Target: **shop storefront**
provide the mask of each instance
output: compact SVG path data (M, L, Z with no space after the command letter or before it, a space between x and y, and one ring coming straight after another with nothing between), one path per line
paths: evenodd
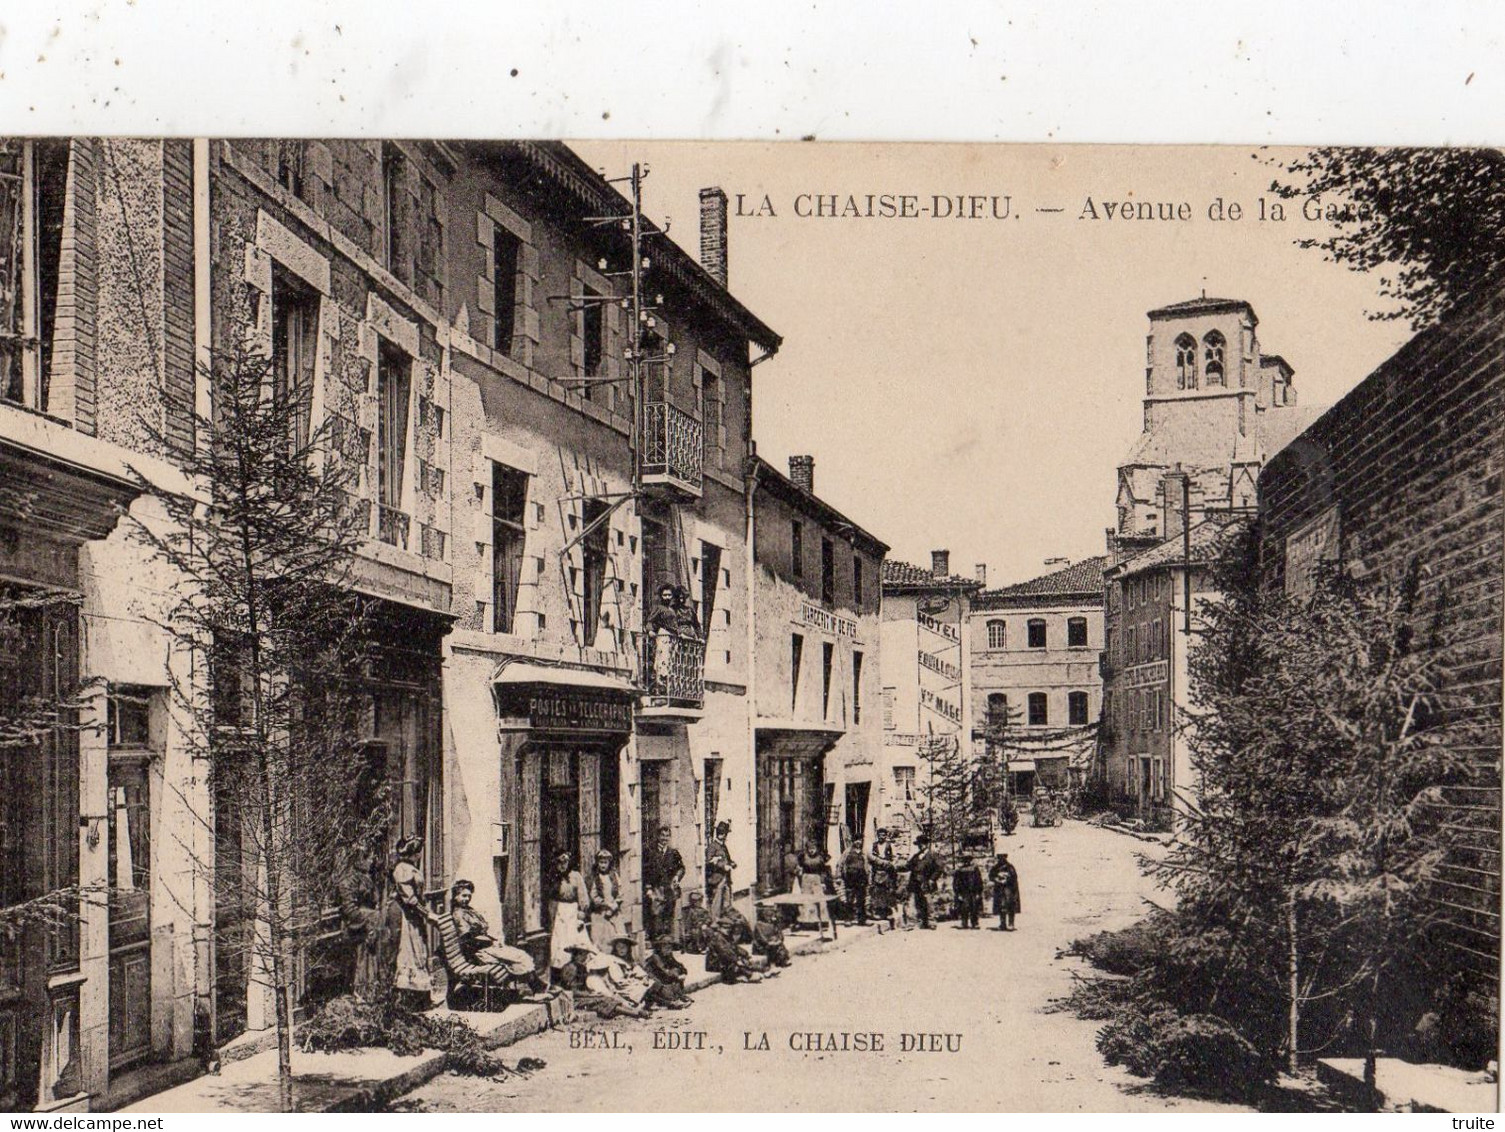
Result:
M625 840L620 799L621 758L632 729L632 688L623 681L600 673L517 662L504 666L494 680L500 747L502 817L497 831L493 861L507 938L542 955L549 930L550 890L556 856L567 852L573 869L588 869L598 849L607 848L620 859Z
M812 841L829 852L830 827L839 822L839 811L834 802L834 787L827 783L823 758L841 735L836 731L759 729L757 736L756 798L757 806L758 886L765 893L781 891L787 886L782 862L786 848L799 852Z

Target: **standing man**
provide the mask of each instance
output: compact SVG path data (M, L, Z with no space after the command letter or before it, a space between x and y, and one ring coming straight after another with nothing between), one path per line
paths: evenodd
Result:
M953 889L962 929L978 929L983 900L983 880L981 871L976 861L970 857L965 857L953 875Z
M875 833L875 841L869 856L871 903L873 915L880 919L888 919L893 927L898 928L898 919L895 910L898 901L898 871L892 842L888 838L888 830L879 826Z
M867 913L868 865L861 835L856 835L841 859L840 866L848 904L859 925L867 925Z
M1020 896L1017 870L1010 862L1007 854L999 854L989 876L993 889L994 913L999 916L998 931L1015 931L1014 919L1020 910Z
M914 898L920 929L934 930L934 926L930 921L929 893L934 890L942 869L939 861L929 848L929 838L923 834L916 838L916 851L908 863L909 881L909 892Z
M672 832L670 826L663 826L658 830L656 844L647 855L644 864L645 906L645 925L650 938L666 937L671 941L677 939L676 922L681 885L686 869L682 856L670 843Z
M709 914L713 923L718 923L731 903L731 879L735 864L726 846L726 837L731 827L729 821L723 820L716 824L714 835L707 844L706 857L706 878L708 894Z

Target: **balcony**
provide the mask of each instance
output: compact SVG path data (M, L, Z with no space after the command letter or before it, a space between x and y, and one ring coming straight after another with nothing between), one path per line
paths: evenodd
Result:
M698 715L704 705L704 642L697 638L661 632L649 635L644 641L642 675L643 692L640 715Z
M703 453L703 430L701 421L694 415L670 403L661 401L647 403L644 407L644 431L641 456L642 483L647 487L664 487L677 494L698 499L702 489Z

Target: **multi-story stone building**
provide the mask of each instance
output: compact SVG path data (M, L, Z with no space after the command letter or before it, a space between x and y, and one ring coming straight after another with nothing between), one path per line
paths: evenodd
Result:
M1199 564L1220 541L1224 523L1254 513L1259 469L1317 415L1315 410L1297 406L1292 367L1278 356L1264 353L1256 335L1257 315L1246 301L1202 297L1150 311L1142 434L1118 469L1117 522L1108 532L1103 663L1104 722L1097 771L1117 799L1131 801L1145 814L1167 821L1179 789L1188 787L1186 755L1176 720L1185 692L1184 665L1192 628L1185 609L1187 593L1206 596L1207 576Z
M971 602L985 580L950 574L948 550L935 550L930 571L899 560L886 560L883 567L882 656L884 748L874 813L879 823L908 837L930 822L926 794L930 765L946 751L967 754L972 715L970 679L971 641L966 629Z
M194 412L204 395L193 362L209 338L203 321L208 188L207 150L196 142L80 139L0 141L0 719L0 918L29 901L47 900L61 916L0 929L0 1109L80 1110L119 1094L142 1063L170 1064L188 1057L207 1025L209 930L213 904L200 863L208 858L206 777L167 706L177 659L159 625L171 603L170 580L129 533L133 524L162 518L142 489L183 494L192 489L175 462L195 444Z
M749 446L751 353L775 351L780 339L726 292L725 196L705 193L704 268L644 221L642 323L626 325L627 278L638 255L615 215L632 227L633 204L562 145L316 141L74 141L0 144L0 228L14 236L0 258L0 585L0 710L14 718L32 694L67 700L61 723L3 751L0 900L6 908L48 893L107 891L108 899L81 899L66 931L22 933L0 954L0 1102L7 1107L113 1107L169 1076L191 1055L270 1027L272 1009L252 949L233 945L249 914L229 897L235 867L256 868L253 854L169 701L177 658L160 628L173 582L116 520L119 506L151 522L149 491L195 492L172 461L205 439L195 420L213 410L198 362L244 336L272 362L272 379L313 389L309 429L322 427L363 472L352 504L368 523L356 570L383 645L353 680L366 700L362 741L389 783L397 812L389 835L421 838L426 887L435 900L458 874L477 882L476 904L516 942L542 949L548 855L614 850L629 892L628 926L639 929L643 838L666 824L698 880L706 831L718 816L731 819L740 892L753 885L755 810L751 708L749 507L743 473ZM665 584L675 594L675 630L649 632L651 602ZM306 964L304 989L315 992L319 963Z
M1441 971L1462 970L1489 992L1498 993L1500 930L1500 778L1502 693L1505 689L1501 628L1505 548L1505 293L1496 281L1460 303L1443 321L1410 341L1268 463L1260 478L1261 560L1267 585L1298 594L1310 586L1313 566L1328 561L1365 586L1397 585L1414 573L1416 640L1437 662L1443 721L1455 727L1455 750L1474 767L1473 775L1447 783L1439 813L1450 834L1451 850L1429 892L1435 914L1428 927L1448 958Z
M753 459L751 481L754 538L755 714L758 884L766 890L780 891L784 848L800 849L812 839L834 856L857 835L870 842L877 813L883 734L880 694L883 678L880 660L883 563L888 547L821 500L814 492L814 457L792 456L788 478L762 459Z
M1027 798L1038 782L1043 788L1061 789L1087 775L1098 742L1093 729L1100 717L1102 696L1099 654L1103 647L1103 570L1108 560L1101 556L1079 561L1031 580L973 594L966 624L970 645L971 728L974 751L987 754L991 743L1008 751L1011 790Z

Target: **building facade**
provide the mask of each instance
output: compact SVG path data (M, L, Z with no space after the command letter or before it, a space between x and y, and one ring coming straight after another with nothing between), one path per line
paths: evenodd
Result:
M973 594L966 625L970 643L971 731L976 754L1008 752L1011 790L1026 799L1037 785L1046 789L1063 789L1082 780L1089 771L1097 742L1095 730L1103 707L1099 655L1103 649L1104 556L1082 560L1028 581Z
M1223 528L1235 519L1253 517L1260 467L1317 416L1317 411L1297 404L1293 369L1281 356L1264 353L1256 332L1258 317L1246 301L1203 297L1149 311L1142 434L1117 470L1116 525L1107 532L1102 673L1104 712L1095 772L1114 799L1161 823L1169 821L1179 792L1190 788L1189 763L1175 722L1185 694L1184 664L1193 626L1185 605L1211 597L1204 561L1221 543Z
M758 885L766 892L782 891L790 879L783 876L783 854L813 842L834 857L857 836L869 841L877 818L883 736L881 644L882 570L888 547L835 511L814 493L814 457L792 457L787 478L764 460L754 458L751 476L754 540L755 714Z
M1496 282L1459 304L1442 322L1412 339L1268 464L1260 478L1261 562L1266 583L1289 593L1303 592L1317 563L1330 562L1364 585L1395 585L1414 573L1416 640L1435 652L1447 721L1461 726L1458 752L1475 767L1473 779L1446 784L1441 815L1452 834L1452 848L1430 893L1436 915L1432 930L1454 967L1498 990L1500 929L1500 785L1502 673L1502 584L1505 568L1505 333L1505 293Z
M968 722L973 718L970 681L971 643L967 628L972 599L985 581L951 574L948 550L935 550L930 571L892 558L884 563L882 623L883 765L879 774L875 815L884 827L898 832L902 841L932 823L926 796L932 762L947 752L966 753L970 742Z
M162 629L174 582L118 518L162 523L151 492L195 493L174 460L204 441L212 403L199 362L243 339L269 360L272 381L313 391L308 421L361 470L350 505L367 523L355 574L383 644L351 679L365 704L359 740L396 800L390 839L419 837L426 892L436 902L459 875L477 883L476 904L514 942L543 951L550 855L562 850L583 866L600 846L615 852L627 891L626 926L640 931L644 839L667 826L699 886L705 837L718 817L731 820L738 892L751 892L756 858L750 640L750 361L780 340L726 291L725 195L705 193L704 268L643 218L646 306L630 326L631 237L588 218L634 215L634 204L562 145L295 141L69 140L0 143L0 203L13 244L2 256L6 346L0 368L0 713L17 720L39 698L55 705L50 719L0 748L5 813L0 816L0 915L42 898L63 901L63 930L26 929L0 953L0 1103L9 1108L113 1108L188 1071L213 1047L258 1040L273 1017L232 874L256 862L169 692L188 665ZM318 945L300 959L300 993L320 994ZM658 591L671 590L675 623L651 625Z

